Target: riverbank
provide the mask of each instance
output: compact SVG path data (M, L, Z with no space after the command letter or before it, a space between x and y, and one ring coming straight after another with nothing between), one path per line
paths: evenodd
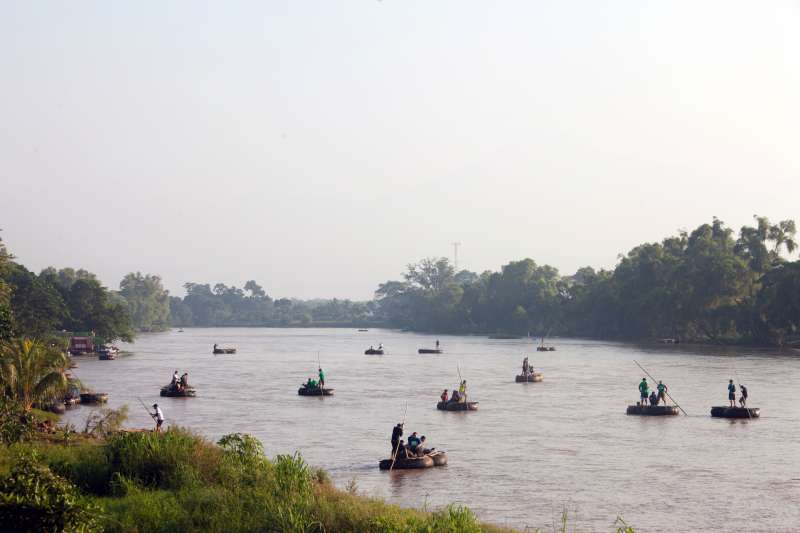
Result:
M299 454L278 456L267 460L259 440L244 434L226 435L215 444L184 429L173 428L161 434L146 432L116 432L103 439L95 439L64 431L38 436L31 442L0 447L0 475L3 485L0 513L3 523L36 530L47 524L78 528L88 531L132 532L137 531L310 531L497 532L512 531L478 522L469 508L452 506L433 512L403 508L360 495L354 483L345 490L335 488L324 470L310 468Z

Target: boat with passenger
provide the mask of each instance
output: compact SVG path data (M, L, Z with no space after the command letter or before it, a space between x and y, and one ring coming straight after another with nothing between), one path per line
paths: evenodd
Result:
M236 348L232 347L220 347L216 344L214 344L213 349L213 354L235 354L237 350Z
M390 458L379 461L379 470L386 470L421 469L447 465L447 455L445 451L433 451L422 456L406 458L404 457L397 457L393 460Z
M543 381L543 374L539 372L528 372L530 373L517 375L515 381L518 383L528 383L539 382Z
M331 388L325 388L317 386L313 387L309 387L307 384L303 384L298 390L298 395L305 396L330 396L334 395L335 389Z
M678 406L660 405L648 405L637 402L637 404L627 406L626 415L654 416L674 416L679 414Z
M188 386L182 387L178 387L171 383L170 384L161 388L160 392L160 396L165 397L196 397L196 390L192 387Z
M721 418L760 418L760 408L737 407L721 406L713 406L711 409L711 416Z

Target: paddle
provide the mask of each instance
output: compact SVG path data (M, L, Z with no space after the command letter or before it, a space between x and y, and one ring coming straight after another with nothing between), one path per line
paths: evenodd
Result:
M155 415L151 413L140 397L137 397L137 398L150 417L154 419L155 421Z
M398 447L393 451L392 462L389 471L391 472L395 463L396 459L397 453L399 450L399 444L398 442ZM401 425L403 428L406 419L408 402L406 400L405 407L403 418Z
M688 416L688 414L674 399L669 393L667 389L665 387L665 392L666 394L684 414L684 415ZM634 361L637 365L641 369L655 382L659 381L657 380L640 364L635 360Z

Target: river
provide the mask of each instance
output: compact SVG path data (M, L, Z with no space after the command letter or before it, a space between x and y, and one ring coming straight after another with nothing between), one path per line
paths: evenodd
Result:
M214 440L231 432L247 432L261 439L269 456L299 451L310 464L326 468L340 488L353 479L361 492L403 505L437 507L450 503L466 504L484 521L520 528L533 527L551 528L565 508L578 531L609 531L618 514L639 531L800 531L800 409L794 397L800 384L800 356L761 349L675 345L638 345L571 339L552 339L556 352L537 353L531 340L493 340L477 336L434 336L383 330L219 328L187 330L140 335L134 344L120 346L127 352L112 362L80 356L74 373L87 387L110 394L110 407L130 406L129 426L144 427L153 424L138 400L162 405L168 424L183 425ZM402 417L407 402L406 435L415 430L427 436L429 445L448 451L449 466L421 471L381 472L376 463L389 455L391 429ZM648 418L625 415L626 405L637 401L637 384L643 376L634 359L664 383L689 416ZM749 386L749 405L761 408L761 419L735 421L709 418L710 406L727 404L726 388L729 377ZM438 412L434 406L443 388L456 388L460 372L468 383L469 400L481 402L477 413ZM159 390L176 370L189 372L190 384L197 389L197 398L158 398ZM335 397L298 397L297 387L316 372L318 351L328 386L336 388ZM524 354L545 377L542 383L515 384ZM80 429L90 408L80 407L65 416ZM212 344L237 346L236 355L211 355ZM444 355L417 355L418 347L432 347L439 338ZM365 348L383 342L385 356L365 356Z

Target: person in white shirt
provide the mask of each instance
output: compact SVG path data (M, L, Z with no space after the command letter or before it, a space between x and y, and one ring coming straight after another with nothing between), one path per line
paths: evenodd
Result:
M151 415L157 423L155 430L156 434L161 432L161 427L164 421L164 417L163 413L158 404L153 404L153 408L156 410Z

